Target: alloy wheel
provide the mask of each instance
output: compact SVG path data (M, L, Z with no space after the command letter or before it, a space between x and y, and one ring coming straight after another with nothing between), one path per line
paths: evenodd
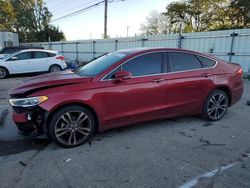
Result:
M59 72L61 70L60 67L56 66L51 67L51 70L49 71L54 72Z
M0 78L5 78L7 75L6 69L5 71L3 68L0 68Z
M222 93L218 93L214 95L213 95L208 102L207 108L207 112L209 117L214 120L217 120L224 116L225 112L226 113L228 106L228 101L226 96Z
M73 146L83 142L87 139L91 132L91 127L92 127L90 118L86 113L79 111L72 111L64 113L60 116L56 123L55 128L55 135L58 140L59 141L63 144L69 146Z

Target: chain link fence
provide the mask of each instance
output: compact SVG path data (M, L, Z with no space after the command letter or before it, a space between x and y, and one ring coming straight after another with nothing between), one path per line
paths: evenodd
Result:
M135 37L108 39L87 40L83 40L63 42L53 42L31 43L23 43L20 45L27 46L41 46L47 49L54 50L58 51L66 57L67 61L73 62L77 63L82 61L86 62L103 54L109 52L117 51L118 50L131 48L150 47L182 48L197 51L215 56L229 62L239 63L242 67L245 73L250 73L250 29L240 29L236 30L228 30L205 32L188 33L178 34L174 34L151 36Z

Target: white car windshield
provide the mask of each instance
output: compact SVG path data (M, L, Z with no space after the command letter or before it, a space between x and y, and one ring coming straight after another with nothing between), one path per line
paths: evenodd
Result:
M5 60L11 57L13 57L18 54L20 53L18 52L14 52L16 53L5 55L7 56L2 57L2 60Z

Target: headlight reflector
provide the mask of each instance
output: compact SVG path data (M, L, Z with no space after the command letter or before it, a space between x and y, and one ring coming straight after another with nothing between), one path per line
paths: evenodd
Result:
M16 99L10 99L9 101L11 105L11 106L22 107L30 107L38 105L47 100L48 100L48 97L46 96L41 96L37 97L24 98Z

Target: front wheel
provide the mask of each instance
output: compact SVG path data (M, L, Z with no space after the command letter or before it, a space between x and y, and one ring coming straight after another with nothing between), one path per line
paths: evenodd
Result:
M203 110L202 115L203 119L211 121L216 121L222 118L225 114L229 105L228 95L223 91L219 90L216 90L212 92L208 97L203 108Z
M70 106L62 109L55 113L52 118L49 124L49 133L53 141L54 141L58 144L63 147L74 147L80 145L84 143L90 139L95 129L95 120L92 114L86 108L78 106Z
M0 67L0 79L6 78L8 76L8 72L6 68Z

